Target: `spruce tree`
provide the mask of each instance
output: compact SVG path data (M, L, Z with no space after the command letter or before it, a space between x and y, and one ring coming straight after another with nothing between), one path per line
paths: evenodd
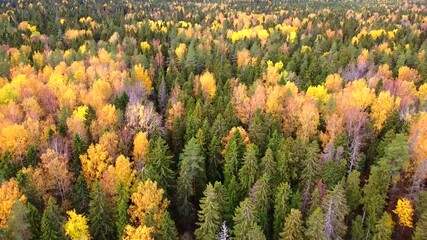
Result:
M74 186L74 189L72 199L77 212L82 213L87 213L88 209L89 199L89 192L88 187L86 181L82 175L79 175L76 182Z
M41 231L41 216L39 211L35 207L35 206L30 203L27 203L28 212L27 213L26 217L29 224L30 225L29 228L31 235L30 239L33 240L40 239Z
M209 145L208 152L208 156L206 166L207 164L206 170L207 168L207 177L209 182L213 183L222 179L222 167L221 146L220 139L217 135L213 135Z
M345 218L348 213L348 208L344 190L342 184L342 183L336 185L332 191L328 191L328 193L324 199L322 206L325 216L325 234L328 239L344 238L347 230L347 226L345 224Z
M391 240L392 238L394 223L390 214L386 212L385 211L382 217L378 222L375 227L375 232L373 236L373 240Z
M42 219L41 222L41 234L40 239L43 240L57 240L62 239L61 230L62 222L59 215L59 208L57 204L56 205L56 200L52 197L50 197L48 201L47 205L43 213Z
M129 220L128 209L129 195L124 184L120 183L118 188L117 203L117 215L116 224L118 236L119 240L120 239L122 238L125 227L128 224Z
M286 218L283 229L282 233L280 235L280 239L283 240L302 240L303 238L303 229L302 222L303 224L301 211L297 209L291 209L290 213Z
M240 193L243 195L247 195L250 189L256 181L258 177L259 166L258 159L258 147L254 144L250 144L247 148L245 153L243 157L243 164L238 173L240 184Z
M257 225L256 220L254 216L254 212L253 205L248 198L247 198L240 203L239 207L236 208L235 213L233 218L234 224L233 232L235 239L244 240L262 240L266 239L262 231L261 227Z
M116 236L115 231L114 223L112 217L112 212L107 199L103 190L99 182L95 182L92 187L90 194L89 211L89 216L90 228L91 236L95 239L103 240L112 239Z
M159 187L163 189L167 192L165 193L170 193L171 187L171 182L174 178L174 173L172 169L172 163L173 165L172 157L168 153L168 147L166 141L160 137L149 141L147 153L146 158L146 168L144 172L144 178L150 179L157 182Z
M271 194L270 177L265 172L257 181L252 188L249 197L253 201L254 209L257 209L254 213L255 218L258 224L262 228L264 232L266 237L270 237L271 233L271 217L272 219L271 212Z
M178 232L176 228L175 223L171 217L169 213L170 212L165 212L164 216L163 216L160 228L155 234L155 239L170 240L174 240L178 239Z
M345 191L346 189L346 196L348 205L350 212L356 210L360 203L362 197L359 185L360 185L360 172L354 170L347 176Z
M361 215L357 215L355 219L352 221L351 230L351 239L354 240L365 240L366 238L366 228L363 223L363 219Z
M307 227L305 230L305 235L306 239L312 239L325 240L327 239L325 235L324 228L324 215L321 209L321 208L318 207L310 214L308 218L306 223Z
M425 210L424 213L421 214L421 216L416 224L416 225L413 238L411 239L414 240L420 240L427 239L427 230L426 232L427 226L427 210Z
M268 141L268 130L269 132L268 126L267 126L261 111L262 110L258 109L255 114L249 125L248 130L249 137L253 143L257 145L262 153L263 152L267 149L266 148Z
M10 214L7 220L8 226L7 232L8 238L9 239L14 239L21 240L27 239L30 234L29 229L30 231L30 225L27 220L26 216L28 213L28 209L23 202L19 201L16 201L13 206L11 210Z
M274 198L274 213L273 218L274 216L273 227L273 239L279 239L279 235L282 230L283 230L283 226L285 219L287 215L290 211L290 205L289 201L291 197L292 193L291 186L287 183L285 182L280 184L277 188Z
M204 197L200 201L200 209L198 212L198 222L196 223L198 227L195 232L196 239L215 240L217 236L217 232L219 231L222 222L221 211L221 197L220 193L210 182L206 188L204 192ZM220 185L216 186L220 188Z

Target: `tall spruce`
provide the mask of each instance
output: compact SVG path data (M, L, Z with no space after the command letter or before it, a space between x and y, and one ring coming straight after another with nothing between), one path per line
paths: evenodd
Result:
M112 218L112 211L108 201L104 192L99 182L95 182L92 187L90 194L89 211L89 219L91 236L95 239L103 240L112 239L116 237L114 222Z
M286 218L283 229L282 233L280 235L280 239L283 240L302 240L303 238L303 227L302 214L300 210L296 209L291 209L290 213Z

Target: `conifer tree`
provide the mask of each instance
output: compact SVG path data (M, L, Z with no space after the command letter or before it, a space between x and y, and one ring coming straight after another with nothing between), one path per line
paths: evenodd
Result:
M128 209L129 195L124 184L120 183L118 188L117 203L117 215L116 224L118 236L119 240L123 236L124 230L129 221Z
M347 200L346 202L345 194L342 183L336 185L332 191L328 191L328 193L323 201L322 207L325 215L324 222L325 228L324 226L326 237L329 239L342 238L346 235L347 227L345 224L345 218L348 213Z
M233 233L236 239L247 240L262 240L266 239L262 231L261 227L257 225L256 220L254 216L254 211L253 206L249 199L247 198L242 201L235 211L234 218L233 216L234 226Z
M266 150L266 146L268 142L268 132L269 130L264 118L260 109L258 109L249 125L248 130L249 137L253 143L254 143L259 147L261 152L263 152Z
M322 208L317 207L309 216L306 223L307 227L305 230L305 235L306 239L312 239L325 240L327 239L325 235L324 228L324 215L321 209Z
M7 221L8 222L7 237L10 239L27 239L30 235L30 225L27 220L26 216L28 213L28 209L25 205L25 204L20 201L16 201L11 210L10 216L9 217Z
M87 213L88 209L89 199L89 192L85 178L81 175L79 175L75 184L72 199L73 199L74 207L76 208L77 212L83 213Z
M259 165L258 160L258 149L256 145L254 144L250 144L246 150L246 151L243 157L243 164L239 171L240 190L241 194L246 195L250 189L256 181L258 177L258 170L259 172L258 165Z
M395 224L394 223L390 214L386 212L385 211L382 217L378 222L375 227L375 232L373 236L373 240L390 240L392 239L393 229Z
M47 205L43 213L41 224L41 235L40 239L43 240L57 240L62 239L61 231L62 227L61 229L62 222L59 215L59 208L57 204L56 205L56 200L52 197L50 197L48 201Z
M357 208L360 204L361 198L362 198L359 185L360 185L360 172L353 170L348 176L346 182L346 189L345 187L347 201L350 212L356 210Z
M221 148L219 136L213 135L208 148L207 167L206 166L207 171L207 175L208 181L212 183L214 182L222 179L222 165Z
M291 188L289 184L285 182L282 182L277 188L274 198L274 217L273 228L274 232L273 239L277 239L279 238L279 234L282 232L285 219L289 212L291 208L290 207L290 203L289 203L292 193L292 192Z
M274 188L274 183L275 184L277 179L276 176L277 163L276 162L273 155L273 151L269 148L268 148L265 153L264 157L261 159L260 168L261 173L266 173L270 178L272 184L273 184L271 187Z
M280 239L283 240L302 240L303 238L302 214L301 214L300 210L296 209L291 209L290 213L286 218L283 229L282 233L280 235Z
M221 205L222 201L221 200L222 196L219 188L221 187L220 183L216 182L214 187L210 182L207 186L204 192L204 197L200 201L200 209L198 213L198 222L196 223L198 227L195 231L195 235L197 239L204 239L208 240L210 239L215 240L219 231L222 222L221 215Z
M427 239L427 230L426 232L427 226L427 210L424 210L424 213L422 213L416 225L413 238L411 239L414 240L420 240Z
M178 239L178 233L176 228L175 223L171 217L169 213L170 212L165 212L165 213L162 220L160 228L155 234L155 238L157 236L158 239L169 240L173 240Z
M105 194L100 185L99 182L95 182L90 193L89 212L89 221L91 236L95 239L105 240L109 239L113 239L115 236L115 230L114 223L112 217L112 212Z
M31 234L31 238L29 239L33 240L40 239L41 231L41 216L39 211L35 207L35 206L30 203L27 203L28 213L27 211L26 218L29 224L29 230Z

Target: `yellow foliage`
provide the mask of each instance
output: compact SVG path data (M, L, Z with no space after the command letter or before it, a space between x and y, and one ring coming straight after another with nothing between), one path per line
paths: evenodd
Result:
M306 96L311 98L316 101L321 101L319 102L324 103L328 101L331 97L331 95L327 93L327 89L323 85L320 85L316 86L311 86L307 89L306 94Z
M413 228L413 218L414 210L411 203L409 199L405 198L399 198L395 209L393 212L398 215L399 219L399 225L406 227Z
M336 92L342 89L343 83L343 81L340 75L338 74L331 74L326 77L325 84L326 89L330 92Z
M415 169L427 156L427 112L421 112L411 120L411 125L409 139L412 155L414 161ZM427 172L424 177L427 178Z
M128 224L125 228L124 237L123 235L123 240L153 240L152 234L154 233L154 228L152 227L148 227L144 225L141 225L136 228L133 227L129 225Z
M116 194L119 186L119 184L123 184L127 192L128 191L135 178L136 172L133 168L133 164L126 156L121 155L116 159L115 166L110 165L103 175L101 182L101 184L106 194L111 196Z
M70 210L72 211L67 211L68 219L64 226L65 234L73 240L87 240L91 239L89 231L88 223L87 219L84 215L80 214L77 214L75 210Z
M31 141L28 130L24 125L14 124L5 127L1 129L0 136L0 143L1 141L0 147L1 155L6 154L4 153L9 152L14 156L13 159L17 161L22 158L26 154L27 150L31 143Z
M366 80L361 79L348 83L347 86L343 90L336 95L337 104L341 109L345 109L350 107L354 107L361 110L365 109L370 106L376 97L374 89L370 89L367 85Z
M290 43L293 43L297 37L296 31L291 31L289 34L289 35L288 39Z
M207 71L201 75L199 80L201 85L201 88L203 92L205 99L211 99L215 96L216 90L216 81L213 75L213 74L208 71Z
M150 223L146 222L148 216L154 221L153 227L160 228L161 222L169 204L169 202L164 196L164 190L157 187L157 182L153 182L153 181L149 179L144 182L140 182L135 193L132 194L131 199L132 203L129 207L128 211L130 216L131 223L135 225L145 225Z
M109 63L111 59L110 54L103 48L102 48L98 50L98 56L100 63Z
M86 115L88 111L88 107L86 106L79 106L78 108L74 110L72 116L67 119L67 126L69 130L73 137L76 134L80 135L81 137L85 136L85 125L84 123L86 119Z
M151 47L150 46L148 42L145 41L140 43L140 47L143 53L144 52L150 50Z
M147 133L145 132L138 132L135 136L134 140L133 144L134 143L133 155L135 160L141 161L146 158L145 157L148 149L148 142Z
M297 136L301 139L306 141L310 139L310 137L315 136L319 122L320 117L319 116L319 112L316 106L312 101L309 101L305 100L303 104L298 115L298 119L300 126L297 131Z
M415 69L410 68L406 66L403 66L398 69L398 79L400 80L417 83L418 82L420 81L420 77L417 70Z
M266 108L266 112L269 113L280 114L282 111L283 105L283 101L285 97L287 92L286 93L285 87L277 85L276 86L270 87L267 91Z
M100 180L103 174L107 169L109 164L111 164L112 160L110 156L108 155L108 151L102 145L98 144L95 145L91 144L86 154L80 155L80 160L81 162L83 175L90 186L95 180Z
M33 54L33 59L34 65L38 68L39 68L43 67L44 63L44 56L40 53L38 51Z
M183 56L187 49L187 48L186 44L182 43L175 49L175 53L179 61L181 61Z
M385 92L381 92L372 104L371 109L371 116L373 120L375 129L380 132L383 126L383 125L390 115L394 110L398 109L398 108L400 104L400 99L398 96L396 99L391 95L389 91Z
M244 67L250 64L251 60L250 50L244 49L242 50L237 52L237 66L240 68Z
M11 179L11 180L3 182L0 187L0 229L5 228L8 226L7 221L11 212L12 208L16 201L20 201L25 202L26 200L25 196L21 194L18 186L18 182L14 179Z
M152 81L149 73L147 69L146 71L143 66L140 64L139 64L134 67L135 80L140 81L142 82L143 86L146 91L151 92L153 89L152 85Z

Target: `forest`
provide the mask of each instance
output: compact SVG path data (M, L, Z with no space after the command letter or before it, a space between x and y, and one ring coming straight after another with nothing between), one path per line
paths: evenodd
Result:
M0 239L11 240L301 240L385 240L398 239L427 240L427 2L423 0L328 0L206 0L202 1L162 0L0 0Z

